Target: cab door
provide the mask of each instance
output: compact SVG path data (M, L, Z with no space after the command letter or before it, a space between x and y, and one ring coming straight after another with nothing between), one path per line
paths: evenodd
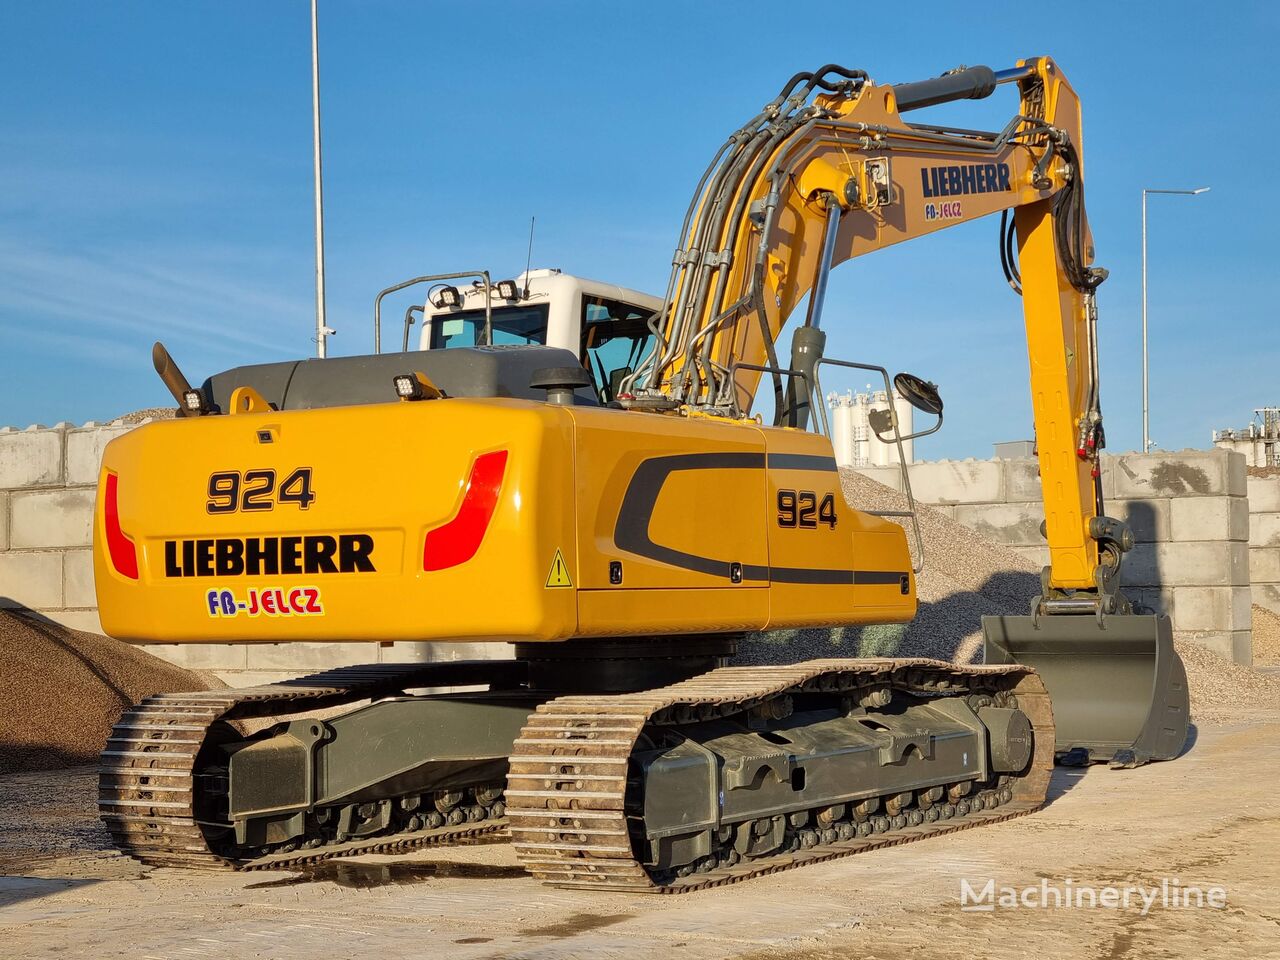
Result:
M607 404L615 400L622 383L635 369L641 359L647 355L653 342L653 334L647 322L653 311L608 298L584 294L582 312L582 340L580 356L584 366L590 371L600 404Z

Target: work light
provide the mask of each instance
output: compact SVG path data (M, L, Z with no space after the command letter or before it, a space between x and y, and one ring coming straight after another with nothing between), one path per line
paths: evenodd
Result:
M394 376L394 385L397 396L404 400L414 400L421 399L422 393L422 385L414 374L403 374Z
M453 308L461 305L461 295L457 288L450 285L442 286L437 292L433 304L436 308L442 308L446 307Z

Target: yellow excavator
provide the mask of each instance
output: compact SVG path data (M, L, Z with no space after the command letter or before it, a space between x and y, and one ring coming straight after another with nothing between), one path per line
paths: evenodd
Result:
M438 349L237 367L192 388L160 345L154 359L183 416L146 425L111 442L103 460L95 528L95 573L103 628L122 640L179 643L466 641L513 645L513 658L347 667L267 686L152 696L123 714L101 759L100 811L120 848L146 863L217 868L275 868L339 855L407 849L505 828L527 870L551 884L579 888L685 891L1026 814L1044 803L1054 757L1127 766L1178 755L1187 736L1187 689L1166 618L1135 613L1117 586L1130 531L1103 514L1095 290L1106 274L1095 267L1084 210L1079 100L1052 60L1036 57L1005 71L967 67L925 81L887 86L833 64L799 75L727 140L697 184L661 307L644 315L601 296L544 305L550 318L583 307L581 351L555 344L527 282L434 287L429 336ZM746 631L905 622L916 612L916 571L904 525L845 502L820 402L822 373L838 366L870 371L940 423L943 402L927 380L824 356L823 307L830 269L850 257L999 212L1001 260L1024 306L1050 562L1030 615L988 619L985 666L917 659L836 659L767 667L727 665ZM1020 108L998 133L906 121L909 111L990 94L1016 84ZM788 318L808 298L784 362L774 346ZM750 413L758 389L774 395L772 426ZM889 411L874 426L891 443L906 439Z

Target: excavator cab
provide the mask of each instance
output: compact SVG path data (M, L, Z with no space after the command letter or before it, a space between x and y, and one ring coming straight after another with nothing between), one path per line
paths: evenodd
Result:
M594 378L600 402L606 404L616 401L623 383L634 371L639 361L652 347L654 335L649 325L651 314L636 306L599 297L584 297L581 359Z
M572 275L552 268L527 271L512 280L491 282L487 273L448 275L415 279L428 287L424 300L406 313L402 349L408 352L410 330L418 312L423 316L418 348L427 351L477 347L546 346L572 351L589 375L599 404L614 402L621 386L652 347L655 335L649 324L662 305L660 299L635 290ZM465 278L477 278L471 284L457 282Z

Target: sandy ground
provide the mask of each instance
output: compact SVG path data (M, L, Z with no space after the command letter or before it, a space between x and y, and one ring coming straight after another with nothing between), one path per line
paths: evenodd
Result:
M1199 728L1189 752L1177 761L1130 771L1058 769L1046 810L1021 819L682 897L588 894L549 889L522 875L507 844L493 843L332 863L311 873L208 874L145 868L110 851L92 813L94 782L91 768L0 776L0 937L6 955L28 957L256 958L437 957L480 958L846 958L1062 957L1098 960L1158 956L1267 957L1280 953L1280 711L1255 712ZM1076 885L1223 885L1228 905L1217 910L1155 905L1153 909L1010 908L978 913L960 911L960 880L981 887L990 878L999 888L1072 882Z

